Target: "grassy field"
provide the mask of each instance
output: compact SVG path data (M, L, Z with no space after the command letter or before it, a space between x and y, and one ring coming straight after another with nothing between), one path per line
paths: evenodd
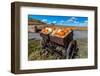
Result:
M77 41L79 49L77 53L79 59L80 58L87 58L88 56L88 51L87 40L85 39L78 39ZM76 56L76 58L77 58L77 57Z
M29 40L28 47L28 52L29 50L28 55L28 60L48 60L59 59L63 59L60 57L56 54L52 54L50 52L47 56L47 52L42 53L43 51L41 45L40 40L38 40L32 39L34 40Z
M57 53L51 54L52 53L47 54L47 52L43 52L41 45L41 44L40 40L32 39L30 39L28 45L28 51L29 49L28 54L28 60L47 60L60 59L64 59L64 57L62 57L56 54ZM87 40L85 39L77 39L77 41L79 49L77 53L77 56L75 56L75 60L77 58L87 58L88 55L87 50L88 49L87 46ZM44 53L41 53L42 52Z

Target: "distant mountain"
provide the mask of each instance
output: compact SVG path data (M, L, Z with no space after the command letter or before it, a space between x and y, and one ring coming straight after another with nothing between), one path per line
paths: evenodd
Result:
M39 20L33 19L28 19L28 25L36 25L47 24Z

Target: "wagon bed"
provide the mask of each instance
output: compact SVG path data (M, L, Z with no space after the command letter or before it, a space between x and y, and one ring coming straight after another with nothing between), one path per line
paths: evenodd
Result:
M50 36L50 41L55 43L64 47L67 46L69 45L67 44L71 43L69 42L73 40L73 31L71 31L63 38L51 35Z
M73 32L71 29L70 31L66 36L62 38L63 37L58 37L54 35L50 34L47 34L40 32L40 36L43 38L42 45L44 48L45 49L49 48L52 49L53 53L55 51L55 49L57 53L58 51L56 50L57 49L55 48L59 46L64 48L65 49L65 53L64 53L66 58L69 58L67 59L74 57L72 55L76 52L77 48L77 43L74 39L73 41Z

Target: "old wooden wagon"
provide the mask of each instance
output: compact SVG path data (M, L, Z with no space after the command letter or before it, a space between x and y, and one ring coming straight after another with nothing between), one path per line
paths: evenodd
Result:
M70 59L74 58L75 54L76 54L78 49L77 42L77 41L73 39L73 32L70 28L70 30L64 33L66 34L63 36L57 36L57 34L55 34L55 36L53 31L48 32L50 33L45 33L41 32L40 35L42 38L42 44L43 50L44 48L47 52L48 49L51 49L51 53L56 52L61 56L63 56L65 58ZM59 47L63 48L63 51L61 48L59 52ZM54 28L53 30L55 30Z

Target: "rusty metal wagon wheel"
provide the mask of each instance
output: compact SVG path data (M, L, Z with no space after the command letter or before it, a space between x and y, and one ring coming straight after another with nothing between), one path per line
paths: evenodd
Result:
M73 59L75 54L76 54L78 50L77 42L78 41L74 40L70 42L67 49L66 50L66 58L69 59Z

